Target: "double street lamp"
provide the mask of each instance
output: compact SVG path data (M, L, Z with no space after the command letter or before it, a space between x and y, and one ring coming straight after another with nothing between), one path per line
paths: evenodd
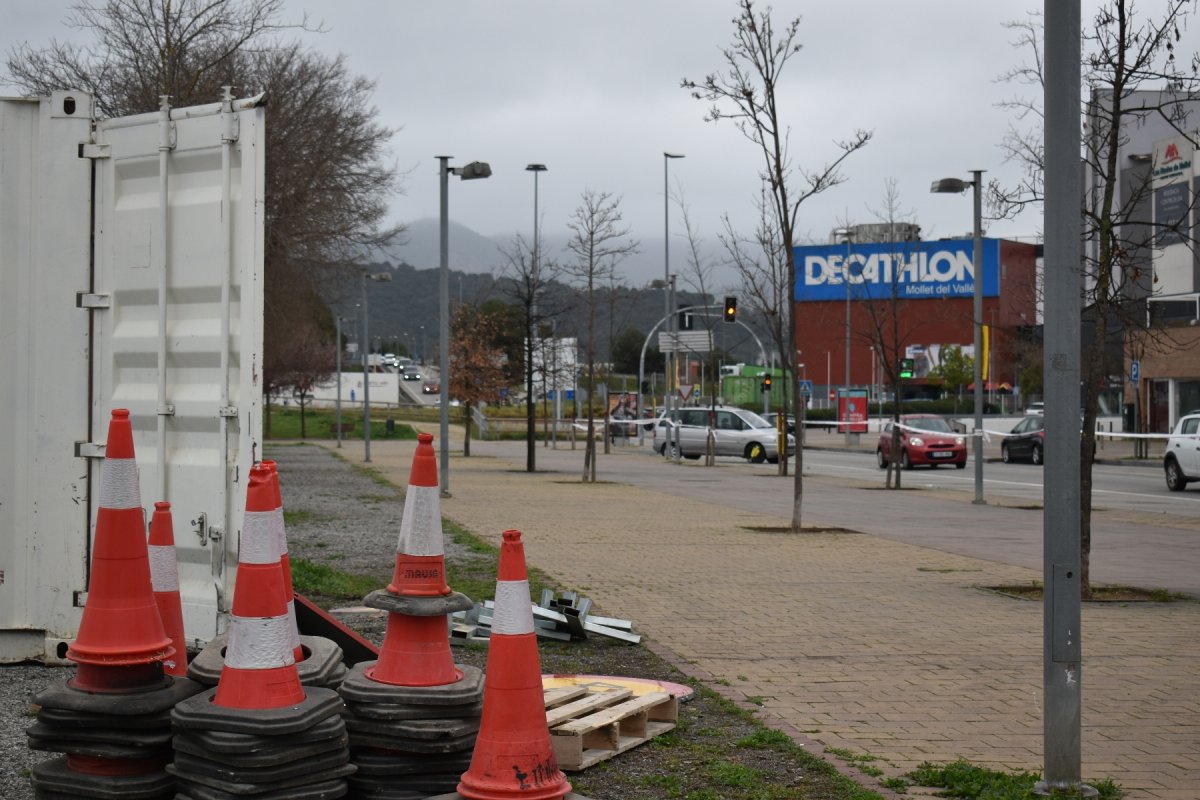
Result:
M967 181L957 178L945 178L932 182L931 193L948 193L961 194L968 187L973 187L973 331L974 429L972 437L973 444L975 491L974 504L986 504L983 494L982 420L983 408L983 387L981 362L982 354L982 308L983 284L981 203L982 170L972 170L973 180Z
M448 180L451 173L465 180L489 178L492 173L490 166L484 162L475 161L460 167L449 167L450 156L438 156L440 183L440 242L439 331L440 351L439 355L440 413L440 494L449 498L448 464L449 460L448 434L449 382L449 312L448 241Z
M851 248L854 232L851 228L839 228L834 233L842 238L846 246L846 254L843 269L843 280L845 287L845 319L844 332L845 366L844 381L845 387L839 415L844 412L847 416L844 421L845 443L848 448L853 440L849 417L850 401L851 339L851 307L850 272Z
M670 160L684 158L684 154L675 154L664 152L664 268L665 314L667 319L668 349L664 354L665 388L665 408L674 423L677 419L673 394L676 388L675 381L677 368L678 340L672 306L674 301L674 287L669 265L669 200L668 166ZM668 442L675 441L676 435L673 424L668 430Z

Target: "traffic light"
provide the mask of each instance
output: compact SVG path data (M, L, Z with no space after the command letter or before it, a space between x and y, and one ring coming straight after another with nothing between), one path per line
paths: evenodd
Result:
M908 358L900 359L899 378L904 379L909 379L913 378L914 372L914 359Z
M723 312L723 322L732 323L736 322L737 298L733 296L725 297Z
M772 384L772 377L769 373L763 376L761 386L761 391L768 394L771 390Z

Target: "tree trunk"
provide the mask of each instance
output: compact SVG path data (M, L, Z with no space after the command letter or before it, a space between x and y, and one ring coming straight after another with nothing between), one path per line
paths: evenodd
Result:
M466 402L463 406L465 417L465 431L463 448L464 452L464 457L471 457L470 448L472 424L471 404Z

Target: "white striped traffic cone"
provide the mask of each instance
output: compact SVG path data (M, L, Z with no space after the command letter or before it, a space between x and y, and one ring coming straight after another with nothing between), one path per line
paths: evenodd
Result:
M278 708L299 703L305 698L290 644L289 621L284 594L284 585L273 518L275 508L269 470L257 463L250 472L230 630L223 668L213 701L218 706L246 709Z

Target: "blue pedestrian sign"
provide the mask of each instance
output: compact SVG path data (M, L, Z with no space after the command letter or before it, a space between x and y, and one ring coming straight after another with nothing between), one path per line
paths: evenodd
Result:
M1140 362L1134 359L1131 363L1130 375L1131 381L1135 384L1139 382L1140 376Z
M800 380L798 383L798 394L803 397L807 398L812 396L813 390L813 382L810 380Z

